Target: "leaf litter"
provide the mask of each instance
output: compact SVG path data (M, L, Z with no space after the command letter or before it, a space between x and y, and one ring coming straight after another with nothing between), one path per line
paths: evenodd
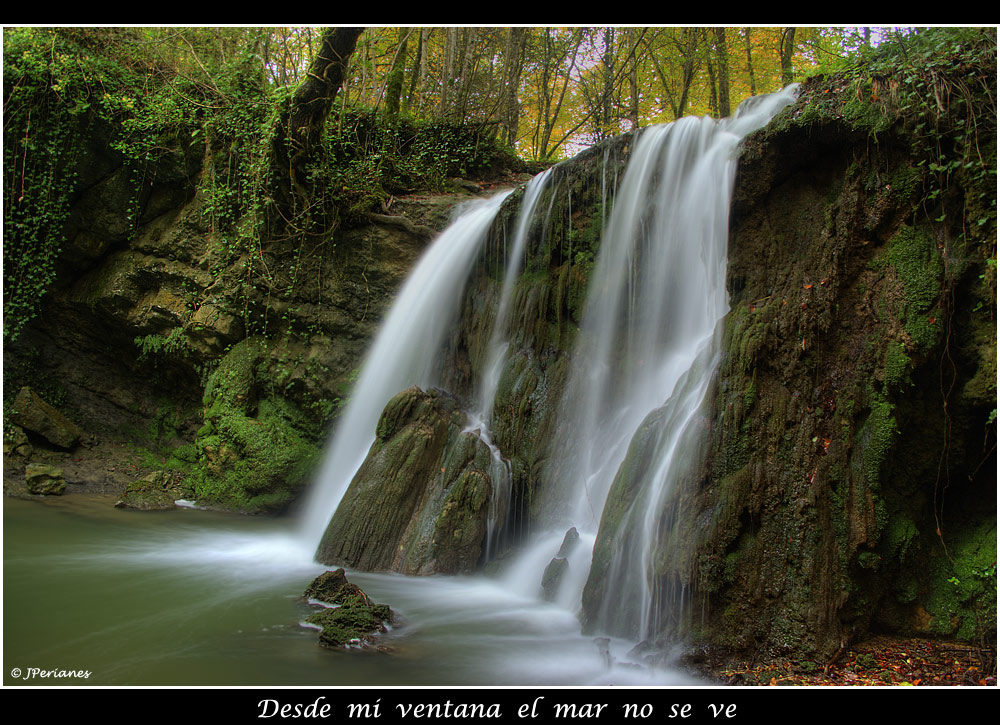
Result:
M763 663L748 663L715 670L716 677L727 684L750 686L996 686L996 649L969 643L917 638L904 638L879 635L853 645L828 662L773 660Z

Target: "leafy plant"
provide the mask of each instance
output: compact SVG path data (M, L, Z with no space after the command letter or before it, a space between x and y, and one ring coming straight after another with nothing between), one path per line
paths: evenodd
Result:
M152 334L135 338L134 342L140 350L139 361L149 358L155 363L161 357L165 357L185 350L187 346L184 329L180 327L174 327L166 335Z
M45 28L13 28L4 30L4 242L3 339L15 340L24 326L37 314L39 302L55 279L70 203L78 183L77 162L96 110L100 111L99 89L113 82L117 70L102 58L79 46L71 34Z

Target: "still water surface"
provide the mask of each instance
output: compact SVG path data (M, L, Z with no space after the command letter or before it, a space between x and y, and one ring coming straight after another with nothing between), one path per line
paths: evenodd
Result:
M506 580L483 577L409 577L348 572L351 579L377 600L392 606L402 621L380 639L393 653L321 649L315 631L299 624L313 609L300 598L305 588L325 567L316 564L289 522L182 508L167 512L139 512L114 509L112 497L72 495L32 501L4 499L4 685L311 685L698 685L678 672L651 673L621 666L607 669L592 638L581 635L574 612L518 593ZM90 670L88 679L13 679L14 669ZM612 641L612 654L621 661L630 644Z

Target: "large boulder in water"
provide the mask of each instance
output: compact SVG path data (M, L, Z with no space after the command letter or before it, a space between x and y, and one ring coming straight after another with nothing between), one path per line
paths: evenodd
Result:
M318 561L368 571L390 571L413 575L464 573L474 570L481 556L487 531L489 507L493 486L490 477L491 451L475 432L465 432L466 416L455 399L442 391L424 391L414 387L397 394L385 407L377 428L376 439L332 519L318 549Z

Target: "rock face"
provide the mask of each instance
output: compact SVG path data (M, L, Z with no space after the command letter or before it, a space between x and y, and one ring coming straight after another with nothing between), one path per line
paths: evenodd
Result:
M25 430L38 434L55 446L65 449L71 449L86 435L83 430L55 408L46 402L29 387L22 387L14 401L9 416L11 421Z
M59 495L64 494L67 484L63 476L62 469L47 464L35 463L28 463L25 473L28 493L39 495Z
M954 551L983 526L995 528L995 458L988 473L976 468L991 454L982 448L990 409L996 405L995 368L988 373L972 337L988 320L971 312L983 292L972 247L952 242L956 230L917 211L922 166L904 132L886 131L874 149L866 132L835 117L803 124L801 104L787 125L778 124L752 140L744 156L732 219L729 278L732 310L726 321L727 353L720 372L708 476L699 495L697 518L712 514L712 524L699 538L695 579L710 604L714 640L736 649L763 642L773 653L833 653L849 638L876 626L914 634L921 607L933 612L933 630L943 634L986 632L990 623L972 597L963 602L948 582L946 547ZM990 402L984 402L962 392L985 374L994 378ZM955 186L952 204L973 189ZM995 550L966 556L995 561Z
M122 443L150 452L159 464L185 471L194 498L205 504L247 511L278 511L287 506L304 487L331 423L346 399L368 343L390 301L433 232L448 223L449 208L470 194L408 196L391 204L368 225L344 227L314 244L301 264L286 263L302 251L279 242L264 246L261 260L239 252L208 219L212 193L202 183L206 160L202 144L167 152L145 169L138 199L132 171L112 148L110 127L98 124L79 161L79 183L69 214L57 280L41 301L42 313L4 346L5 412L19 410L19 427L59 448L71 448L82 436L65 418L81 422L102 445L119 448ZM231 387L249 394L242 400L225 392ZM22 449L10 438L6 446L11 454ZM15 401L21 387L33 391Z
M489 450L474 434L460 434L467 422L461 408L473 406L478 373L486 365L496 312L503 284L504 254L523 192L517 190L505 203L484 246L488 251L466 286L461 317L444 353L440 385L448 394L407 391L386 405L375 444L347 492L319 547L318 560L352 567L420 574L468 572L481 563L490 495ZM489 427L492 439L509 463L511 482L506 514L501 519L503 534L494 555L518 544L521 534L557 515L566 502L560 491L545 484L555 478L550 468L559 464L550 447L570 354L581 317L587 278L596 256L605 206L610 203L601 180L615 178L625 167L632 137L625 135L553 169L551 183L543 190L537 206L548 213L536 215L529 228L524 271L515 283L509 316L509 353L503 363ZM423 395L437 395L434 405Z
M277 510L287 504L306 483L317 453L312 437L308 436L309 425L297 408L267 385L271 358L269 341L262 336L251 336L233 346L209 377L202 397L204 424L197 432L194 443L198 463L191 475L192 484L203 492L215 489L217 497L238 507L258 511Z
M466 416L454 398L435 389L427 392L412 387L391 399L380 419L375 440L366 459L352 481L318 548L317 559L326 564L340 564L356 569L420 575L466 573L475 570L482 553L493 486L489 472L492 453L475 432L464 432Z
M509 315L508 352L503 362L489 426L494 442L511 465L510 513L506 522L507 546L516 546L525 532L560 521L565 508L571 505L554 481L559 481L558 470L563 461L552 445L558 425L574 426L576 422L559 420L558 412L569 369L569 360L582 318L587 284L597 256L603 221L612 201L611 190L626 167L632 142L632 135L622 135L551 169L551 179L542 191L535 208L539 210L528 226L523 272L515 282ZM468 401L474 396L475 372L485 369L494 321L503 283L504 256L495 251L478 265L467 287L460 323L447 351L441 386ZM486 247L491 250L505 250L509 245L523 193L517 192L506 200Z
M139 510L171 510L175 508L175 501L182 497L183 489L178 485L177 476L165 471L155 471L129 484L121 498L115 503L115 507Z

